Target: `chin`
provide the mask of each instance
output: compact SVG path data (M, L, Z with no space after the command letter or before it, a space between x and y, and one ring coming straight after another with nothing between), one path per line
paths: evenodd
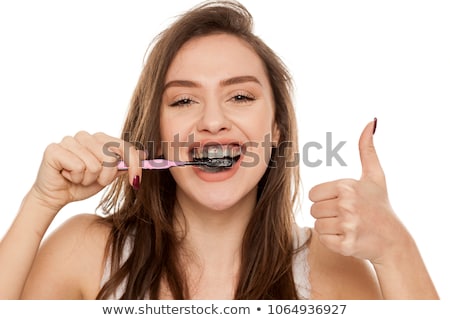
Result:
M197 199L200 205L213 211L222 212L237 211L241 211L245 210L249 208L252 210L256 203L257 188L255 188L249 191L234 189L229 192L211 192L206 197L202 197Z
M236 199L225 198L222 196L223 197L219 197L216 199L200 199L199 203L204 207L212 211L221 212L232 210L238 206L239 201Z

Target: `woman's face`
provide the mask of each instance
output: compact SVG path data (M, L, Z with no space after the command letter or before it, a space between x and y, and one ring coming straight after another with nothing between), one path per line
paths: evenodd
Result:
M269 162L272 144L277 136L276 127L274 123L274 106L271 87L261 60L248 44L236 36L225 34L215 34L194 38L184 44L175 57L167 72L161 110L160 123L164 157L168 159L185 161L197 158L217 158L228 157L237 160L231 168L217 169L192 166L172 168L171 172L177 184L177 197L214 210L225 210L234 206L245 199L255 200L257 184L263 175Z

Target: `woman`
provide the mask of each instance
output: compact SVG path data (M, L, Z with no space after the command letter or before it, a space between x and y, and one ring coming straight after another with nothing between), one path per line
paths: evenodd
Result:
M198 6L181 17L158 37L149 56L133 96L121 139L101 134L79 133L47 147L36 181L24 199L20 211L0 246L0 282L3 298L92 299L300 299L434 299L438 297L418 250L412 238L390 207L383 173L373 145L376 121L369 122L361 135L360 149L363 172L361 180L342 180L324 183L310 190L310 199L314 202L310 213L317 219L313 230L296 226L293 214L299 180L298 166L292 165L298 148L289 74L280 60L261 40L252 34L252 20L245 8L234 2L210 2ZM68 203L90 197L107 186L111 187L102 204L108 216L79 215L66 222L40 246L42 238L58 211ZM203 166L174 168L167 170L141 170L141 159L159 158L187 161L199 158L234 158L231 168L216 169ZM128 171L119 171L116 166L121 158L128 166Z

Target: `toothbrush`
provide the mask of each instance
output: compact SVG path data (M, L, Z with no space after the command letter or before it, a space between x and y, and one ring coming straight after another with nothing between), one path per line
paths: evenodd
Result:
M185 161L174 161L163 159L159 159L143 160L141 163L141 169L167 169L173 167L194 165L195 166L221 167L231 167L233 163L232 158L222 158L220 159L209 159L205 160ZM128 168L124 161L119 161L118 166L117 165L119 171L127 170Z

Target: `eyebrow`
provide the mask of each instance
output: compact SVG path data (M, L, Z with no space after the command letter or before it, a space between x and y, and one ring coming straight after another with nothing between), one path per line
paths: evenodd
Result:
M262 86L261 82L254 76L249 75L245 75L243 76L239 76L230 78L223 80L220 81L220 86L223 87L231 85L249 82L253 82L258 84ZM164 87L164 92L167 88L172 87L183 87L196 88L201 87L200 83L194 81L188 80L174 80L167 83L166 83Z

